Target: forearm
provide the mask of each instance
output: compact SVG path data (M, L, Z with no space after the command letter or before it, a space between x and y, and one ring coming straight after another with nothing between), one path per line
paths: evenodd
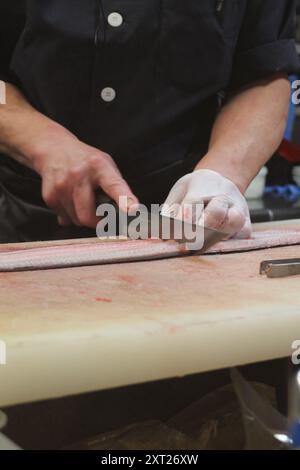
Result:
M111 156L100 150L82 142L71 132L64 127L37 111L28 103L23 95L12 85L7 85L6 104L0 106L0 151L34 170L42 177L42 196L45 202L58 216L58 221L63 225L71 223L88 226L94 228L97 223L95 201L95 192L99 187L125 211L133 204L137 204L138 201L123 178ZM125 196L125 201L119 198Z
M213 129L208 153L199 163L195 169L208 169L216 171L236 184L243 193L261 168L269 159L279 146L285 129L290 97L290 88L288 80L284 77L280 76L264 82L259 83L252 87L242 91L230 99L218 116Z
M17 88L10 84L6 84L6 104L0 105L0 152L5 154L27 166L33 169L35 157L42 152L43 140L48 141L51 137L51 133L57 133L57 129L65 129L47 117L35 110Z

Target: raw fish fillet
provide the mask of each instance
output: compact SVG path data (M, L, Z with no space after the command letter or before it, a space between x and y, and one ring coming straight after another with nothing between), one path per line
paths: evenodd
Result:
M258 250L276 247L296 245L300 244L300 229L296 230L292 230L260 231L253 233L253 238L241 240L230 240L219 243L207 251L208 254L229 253Z
M51 269L72 267L93 265L112 264L137 261L142 261L184 256L188 255L183 246L173 241L165 242L158 240L135 241L131 240L111 240L87 239L83 240L72 240L64 242L57 242L43 243L24 245L20 244L15 247L11 244L7 249L3 245L0 251L0 272ZM300 244L300 230L277 230L275 231L264 231L254 233L252 239L242 240L230 240L221 242L208 250L207 254L217 254L256 250L274 247L294 245Z

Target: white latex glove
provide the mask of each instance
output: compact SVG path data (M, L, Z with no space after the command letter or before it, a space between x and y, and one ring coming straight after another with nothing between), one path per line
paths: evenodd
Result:
M193 222L206 227L219 230L229 235L229 238L249 238L251 235L251 221L248 206L245 198L235 184L215 171L207 170L197 170L192 173L184 176L173 187L162 209L162 215L182 219L189 219L190 215L186 213L186 210L190 210L191 206L200 203L204 205L204 210L196 211L196 221L193 217Z

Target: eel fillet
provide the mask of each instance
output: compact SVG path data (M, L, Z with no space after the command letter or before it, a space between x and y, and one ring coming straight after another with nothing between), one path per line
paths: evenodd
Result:
M0 251L0 272L31 271L36 270L64 268L95 265L112 264L137 261L143 261L191 255L182 246L173 241L165 242L158 240L135 241L131 240L107 240L87 239L83 241L71 241L64 243L53 242L44 246L40 244L36 247L32 246L22 249L20 244L14 251L11 244L9 249ZM257 250L281 246L300 245L300 230L278 230L274 231L264 231L254 233L252 239L242 240L230 240L221 242L208 250L207 254L218 254Z

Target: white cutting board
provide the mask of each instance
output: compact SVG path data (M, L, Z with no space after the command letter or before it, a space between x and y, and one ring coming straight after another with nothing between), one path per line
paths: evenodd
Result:
M272 280L259 275L260 261L267 259L300 257L300 246L245 253L173 259L160 261L56 270L0 274L0 340L5 340L7 351L7 365L0 366L0 406L51 398L211 370L287 356L292 353L291 345L294 340L300 340L300 277ZM300 226L298 221L283 226L291 227ZM264 225L264 229L274 229L277 225Z

